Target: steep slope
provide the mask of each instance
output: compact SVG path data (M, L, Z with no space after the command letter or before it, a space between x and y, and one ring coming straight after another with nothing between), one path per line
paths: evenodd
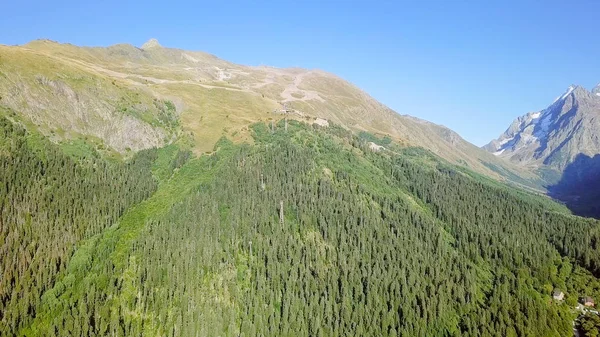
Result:
M213 146L222 135L227 135L236 141L251 141L248 125L254 122L282 119L282 104L289 112L287 117L302 120L324 119L353 130L362 130L389 136L406 144L422 146L450 161L497 178L522 176L524 184L531 184L535 177L527 172L500 160L467 142L447 128L411 117L399 115L353 85L334 75L318 70L288 69L242 66L225 61L209 54L162 47L155 39L138 48L123 43L105 48L90 48L39 40L20 47L1 47L0 55L19 54L18 58L30 59L33 64L43 59L46 77L54 81L66 81L58 77L69 69L81 73L81 77L92 81L109 83L114 87L97 85L87 89L94 94L86 95L91 98L81 105L100 112L88 116L78 107L58 108L65 116L58 119L66 121L54 126L62 132L73 124L81 125L76 131L104 139L109 146L122 153L125 148L138 149L161 144L177 131L172 129L166 132L157 124L145 123L149 118L140 120L135 113L127 114L119 120L112 111L119 110L117 103L106 106L108 102L119 102L120 95L140 97L136 111L152 111L152 100L172 102L184 131L193 138L195 154L211 151ZM51 116L59 112L33 106L21 96L20 82L31 83L25 92L38 90L41 86L35 83L38 68L23 66L30 72L25 75L23 69L7 67L2 60L0 69L6 76L0 76L0 91L4 97L0 103L51 129L56 123ZM138 138L118 140L115 135ZM83 114L80 120L73 121L71 116ZM77 94L76 85L68 85ZM110 118L106 117L107 111L111 112Z
M523 165L539 166L544 165L561 171L580 154L593 155L600 153L600 139L597 134L600 129L600 96L579 86L570 86L566 92L547 108L539 112L530 113L515 120L505 133L495 140L486 145L485 149L499 156ZM598 92L600 88L593 89Z
M600 184L598 177L600 166L596 157L600 152L600 86L594 88L591 92L582 87L573 85L551 105L542 111L527 114L516 119L503 135L483 147L488 151L514 163L537 171L546 181L551 193L575 206L587 205L596 208L598 207L596 195L588 193ZM578 208L584 214L591 214ZM591 201L595 205L588 205Z
M96 155L75 159L38 134L27 132L21 127L0 116L0 180L2 184L0 191L0 336L14 336L19 327L27 323L44 293L56 285L56 276L66 271L67 265L81 241L102 233L119 219L128 208L153 194L157 187L149 166L157 155L155 150L140 151L128 162L109 162Z
M111 210L100 206L95 214L79 211L93 204L84 179L57 180L63 165L82 169L91 180L113 179L103 170L85 170L103 162L67 161L49 141L35 148L27 139L32 136L16 125L0 119L2 143L19 144L0 154L0 178L8 183L11 200L39 199L36 208L25 202L2 204L4 219L0 234L13 240L0 241L0 248L22 247L23 253L7 249L0 289L12 290L12 275L36 273L34 267L46 266L42 283L18 279L23 286L0 296L0 334L32 336L322 336L564 336L572 333L572 307L580 295L600 296L600 282L592 273L600 274L600 253L592 243L599 239L599 223L566 214L564 208L548 199L511 188L450 164L421 148L407 148L367 133L358 136L338 127L318 127L294 121L269 126L263 123L252 125L254 144L235 144L223 138L212 155L193 158L181 157L177 146L140 152L133 167L120 167L113 175L120 178L136 174L153 193L130 199L123 214L113 226ZM38 246L39 237L56 230L52 222L83 235ZM63 205L43 198L47 190L36 187L47 178L49 188L70 190ZM71 209L79 216L72 226L68 200L79 192L86 196ZM104 195L101 206L131 189L122 187ZM554 286L567 292L564 303L550 300ZM75 253L62 255L57 271L55 249L75 249ZM387 144L374 152L368 142ZM40 156L48 159L49 169L40 164ZM7 199L0 188L0 202ZM27 179L35 172L36 180ZM11 160L17 155L25 160Z
M71 62L22 48L6 47L0 46L0 107L8 108L49 136L59 139L72 139L83 135L100 140L107 146L119 152L134 151L159 146L173 140L177 129L177 112L171 103L157 98L140 88L128 87L116 82L109 77L91 73L85 68L76 66Z
M596 96L600 96L600 84L598 84L593 90L592 88L592 93L596 95Z

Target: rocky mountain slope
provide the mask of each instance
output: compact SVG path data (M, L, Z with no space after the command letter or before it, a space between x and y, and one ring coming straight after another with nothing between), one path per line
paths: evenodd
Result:
M597 184L597 178L600 167L597 157L600 153L600 85L590 91L580 86L572 85L547 108L541 111L529 113L516 119L506 131L497 139L490 142L484 148L499 157L538 172L547 183L549 190L558 197L577 207L595 201L591 198L582 197L593 184ZM595 209L596 205L589 205Z
M169 124L177 120L175 109L168 109L169 104L156 98L142 89L123 85L103 76L97 76L58 58L17 47L0 47L0 106L13 112L54 138L73 138L82 135L103 141L105 145L123 153L129 149L135 151L163 144L171 139L172 129Z
M101 48L82 47L45 40L37 40L22 46L0 46L0 106L8 108L57 140L74 138L78 135L88 136L121 153L162 145L175 139L190 138L196 154L211 151L222 134L238 141L251 141L248 125L254 122L281 119L284 105L289 118L304 120L324 119L349 129L388 135L394 140L423 147L452 162L496 178L523 177L521 183L529 184L535 177L514 165L508 164L467 142L451 130L413 117L399 115L347 81L324 71L292 68L282 69L262 66L256 67L233 64L209 54L162 47L158 41L150 40L140 48L125 44Z
M578 154L592 155L600 153L600 140L597 132L600 128L600 85L591 92L580 86L570 86L566 92L555 100L549 107L541 111L529 113L516 119L506 131L497 139L486 145L485 149L499 156L520 164L536 166L545 165L558 170L562 170L576 158Z

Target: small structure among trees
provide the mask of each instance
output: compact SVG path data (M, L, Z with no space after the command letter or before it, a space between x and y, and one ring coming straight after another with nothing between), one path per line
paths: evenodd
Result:
M554 289L553 294L554 301L555 300L560 301L564 300L564 296L565 296L564 292L559 289Z
M585 306L589 307L593 307L595 306L595 302L594 302L593 298L589 297L590 296L586 296L581 298L580 299L580 303L584 305Z

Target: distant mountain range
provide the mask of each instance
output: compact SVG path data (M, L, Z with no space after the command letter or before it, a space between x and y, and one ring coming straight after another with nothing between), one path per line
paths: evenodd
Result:
M576 212L586 215L600 216L598 194L600 163L600 85L589 91L580 86L572 85L549 106L545 110L529 113L516 119L502 135L484 146L486 150L497 156L535 172L543 178L551 194L569 204Z

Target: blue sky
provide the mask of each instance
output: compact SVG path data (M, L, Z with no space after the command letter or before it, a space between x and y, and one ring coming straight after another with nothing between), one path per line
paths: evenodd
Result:
M22 1L4 2L0 24L0 44L22 44L39 37L86 46L105 46L117 43L142 44L151 37L157 38L163 46L206 51L233 62L252 65L294 66L323 69L347 79L401 114L408 114L448 126L476 145L482 145L505 130L515 117L547 106L571 84L581 84L589 89L600 82L600 49L598 20L600 1L589 0L569 1L351 1L230 1L221 3L197 1L140 2L110 1L87 3L80 1Z

